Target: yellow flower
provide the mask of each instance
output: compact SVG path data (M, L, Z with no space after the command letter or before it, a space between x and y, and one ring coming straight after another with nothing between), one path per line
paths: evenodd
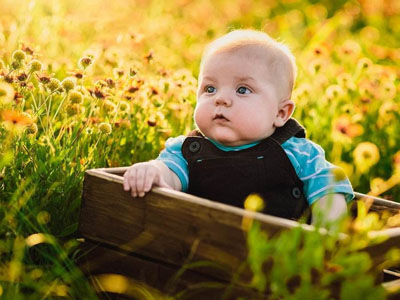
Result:
M390 123L394 118L395 116L395 114L398 110L398 106L394 103L390 101L386 101L380 106L379 110L379 114L378 125L382 127L383 126L386 124Z
M262 198L259 195L255 194L250 194L246 199L244 203L244 207L246 210L255 211L261 211L264 207L264 202Z
M370 142L362 142L356 147L353 153L354 161L358 169L361 173L366 173L370 167L374 165L379 161L380 157L379 151L378 147L374 144Z
M357 68L360 69L366 69L370 68L373 64L373 62L368 58L364 57L360 59L359 60L357 63Z
M363 127L359 124L352 122L352 121L349 115L345 114L340 116L334 121L333 126L333 136L337 139L341 140L345 137L352 138L359 136L364 132ZM351 143L351 140L346 141Z
M342 181L342 180L346 179L346 175L343 169L339 168L334 168L332 171L332 175L334 176L334 180L338 182L338 181Z
M106 122L103 122L99 124L98 127L101 132L105 134L111 134L112 130L112 128L110 124Z
M382 91L383 96L387 99L391 99L395 97L396 95L396 88L394 83L389 81L388 82L384 82L386 83L382 86L383 93Z
M379 177L375 177L377 178L373 178L370 182L370 187L371 191L375 194L380 194L380 191L385 182L384 179L383 179Z
M359 44L356 42L352 40L346 40L343 44L339 49L339 52L344 55L357 56L361 52L361 48Z
M339 85L330 85L326 90L326 94L327 98L331 100L342 96L344 93L343 88Z
M396 173L400 173L400 151L397 151L394 155L392 159L393 163L394 169Z
M11 110L4 110L1 115L2 116L2 120L6 127L10 130L21 130L23 129L32 123L32 120L28 117L22 113L17 111Z
M14 98L15 93L13 88L12 85L9 84L4 82L0 82L0 105L3 104L7 104L11 102Z
M340 162L336 162L335 165L342 169L347 176L350 177L353 175L354 169L353 165L342 161L338 161Z

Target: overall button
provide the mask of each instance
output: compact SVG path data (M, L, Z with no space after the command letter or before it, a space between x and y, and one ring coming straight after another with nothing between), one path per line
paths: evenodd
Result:
M189 147L189 151L193 153L195 153L199 151L201 146L200 147L200 142L196 141L194 141L190 143Z
M299 199L301 196L301 191L298 187L294 187L292 190L292 194L294 198Z

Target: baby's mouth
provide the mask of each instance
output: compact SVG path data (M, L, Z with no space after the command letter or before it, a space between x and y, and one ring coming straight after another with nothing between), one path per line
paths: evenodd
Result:
M229 121L228 117L227 119L223 114L216 114L213 119L214 120L220 120Z

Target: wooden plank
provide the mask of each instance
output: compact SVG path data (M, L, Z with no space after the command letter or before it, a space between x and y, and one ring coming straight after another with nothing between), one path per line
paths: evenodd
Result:
M122 177L95 171L86 172L85 177L83 199L79 221L79 231L83 237L104 243L169 263L181 266L190 257L194 260L206 260L215 262L218 269L225 269L227 274L232 274L247 257L247 253L245 235L241 227L243 217L253 218L260 221L265 229L272 233L297 226L297 222L257 213L252 213L239 208L229 206L167 189L156 188L141 199L133 199L129 193L122 190Z
M179 267L167 264L161 261L152 261L136 255L108 247L100 243L92 242L86 240L80 247L81 252L85 254L78 258L77 262L80 267L86 276L89 277L97 292L115 292L107 296L112 298L116 298L116 289L119 295L123 295L128 299L147 299L140 296L140 290L150 292L154 295L174 295L181 293L183 297L180 299L219 299L226 293L233 295L235 300L240 296L245 296L252 299L258 299L266 297L251 289L239 284L232 284L228 281L226 281L196 272L195 268L182 269ZM106 283L110 278L114 278L117 284L122 281L122 287L118 287L113 284L109 290ZM230 296L225 299L231 299Z
M155 188L143 198L132 198L128 192L124 192L122 186L123 179L120 175L124 173L126 168L88 170L85 175L83 198L79 221L79 229L82 236L86 238L120 248L124 251L130 252L177 266L181 266L189 260L205 260L214 262L216 266L215 270L205 270L204 274L225 278L236 271L247 256L245 234L241 228L243 218L252 218L260 222L264 230L272 234L298 226L297 222L258 213L254 213L238 208L207 200L184 193L162 188ZM400 240L400 227L370 233L374 237L385 236L389 238L382 244L366 248L378 265L384 260L384 254L391 247L398 247ZM382 199L371 199L380 207L387 206L397 212L398 203L388 203ZM312 230L313 226L301 225L306 230Z

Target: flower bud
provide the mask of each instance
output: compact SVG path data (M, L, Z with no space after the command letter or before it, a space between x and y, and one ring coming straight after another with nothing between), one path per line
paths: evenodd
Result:
M20 61L14 60L13 62L12 60L11 67L13 70L17 70L21 68L22 66L22 61Z
M129 112L130 108L130 106L128 102L126 101L121 101L119 107L120 111L123 112Z
M34 123L30 124L27 128L27 130L28 134L33 135L35 135L38 131L38 127L36 123Z
M79 61L79 65L84 69L85 69L91 65L92 63L92 58L88 57L82 57Z
M103 133L106 134L111 134L112 130L112 128L110 124L106 122L103 122L98 125L99 130Z
M108 112L112 112L115 111L116 106L113 102L109 100L105 100L104 103L104 110Z
M38 60L34 59L36 60L32 60L29 65L30 65L30 72L34 72L41 71L42 69L42 63Z
M12 59L15 61L21 62L22 61L26 59L26 55L24 51L20 50L15 50L12 55Z
M67 92L75 88L75 81L73 77L68 77L64 79L61 83L62 86L65 90Z
M71 91L69 95L69 99L71 103L75 104L79 104L83 102L83 95L78 91Z
M66 107L66 111L69 116L73 116L79 114L79 113L81 110L79 104L71 104Z
M59 90L61 88L61 84L59 80L55 78L51 78L50 81L47 86L48 86L49 89L53 92Z
M28 76L25 72L23 72L17 76L18 81L23 82L26 80L27 80Z

